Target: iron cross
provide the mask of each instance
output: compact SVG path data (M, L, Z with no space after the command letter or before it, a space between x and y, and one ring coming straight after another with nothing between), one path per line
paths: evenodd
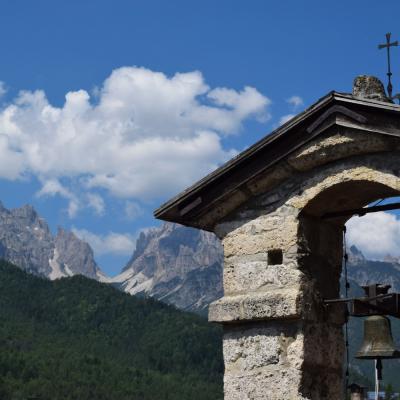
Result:
M392 42L390 42L391 34L392 33L387 33L386 36L386 44L382 44L378 45L378 49L381 49L386 48L387 50L387 54L388 70L387 74L388 78L388 83L387 88L388 94L390 99L392 99L392 85L391 80L392 72L391 74L390 55L390 47L397 46L398 46L398 41Z

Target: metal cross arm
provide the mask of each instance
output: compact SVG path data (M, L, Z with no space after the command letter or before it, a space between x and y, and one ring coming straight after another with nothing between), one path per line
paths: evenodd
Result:
M391 73L390 52L390 47L398 46L398 41L390 42L391 37L391 33L387 33L386 36L386 43L384 44L379 44L377 49L381 49L386 48L387 50L387 56L388 70L387 74L388 78L388 84L387 89L389 98L392 99L392 86L391 79L392 73Z

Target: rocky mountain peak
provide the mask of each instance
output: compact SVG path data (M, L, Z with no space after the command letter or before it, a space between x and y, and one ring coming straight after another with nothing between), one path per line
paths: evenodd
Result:
M75 234L71 231L65 230L63 227L59 226L57 228L56 240L73 240L71 241L79 240Z
M166 223L158 227L142 232L137 240L135 252L121 274L112 279L117 284L125 291L132 294L145 293L184 309L203 309L207 307L209 302L222 294L222 247L220 241L213 234L171 223Z
M0 201L0 213L6 212L8 213L9 211L5 208L4 204Z
M142 255L149 244L158 234L159 236L159 228L151 228L144 231L141 231L136 241L136 246L132 256L126 265L123 269L123 271L130 268L130 267L135 260Z
M383 261L390 263L399 264L400 264L400 257L396 257L389 254L388 254L385 256Z
M362 263L365 261L365 258L362 252L354 245L353 245L349 248L348 252L349 262L353 264L357 264Z
M27 204L19 208L12 209L11 212L12 215L17 218L24 219L24 220L32 222L38 219L38 215L35 209L31 205Z
M55 251L57 255L57 260L64 268L68 275L72 275L81 274L94 279L98 279L98 275L99 269L94 259L93 251L89 244L77 237L73 232L64 230L63 228L59 227L55 240Z
M100 271L94 259L93 252L89 245L76 237L73 233L60 228L54 238L45 219L40 217L34 208L30 205L26 205L8 211L4 206L0 206L0 257L9 261L32 273L53 279L76 274L82 274L95 279L99 279Z

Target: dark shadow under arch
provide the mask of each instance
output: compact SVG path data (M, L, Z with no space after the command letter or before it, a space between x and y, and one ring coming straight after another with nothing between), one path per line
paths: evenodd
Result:
M322 304L323 299L340 297L340 279L342 270L343 248L343 228L350 216L339 217L331 219L320 218L326 213L343 211L356 208L361 208L379 199L398 196L400 192L381 183L377 182L360 180L361 181L349 181L333 185L320 193L307 203L299 215L298 246L298 264L304 275L311 293L312 301L319 315L315 315L315 323L308 323L304 333L304 346L305 370L308 363L312 366L315 355L316 343L323 334L325 342L318 345L319 351L324 352L328 364L334 351L344 361L344 341L340 321L334 321ZM312 387L319 387L319 393L323 393L324 389L329 393L330 374L338 374L337 370L330 372L327 366L327 370L315 375L304 373L302 385L304 395L313 398ZM340 362L335 365L340 368ZM318 336L314 333L318 330Z

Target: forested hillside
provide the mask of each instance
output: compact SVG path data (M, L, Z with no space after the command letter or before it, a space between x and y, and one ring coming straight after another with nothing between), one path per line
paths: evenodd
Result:
M222 377L221 330L201 318L178 310L150 299L141 299L122 293L107 285L79 276L51 282L28 274L6 262L0 261L0 400L36 399L47 400L109 400L113 399L124 400L195 400L222 399Z

